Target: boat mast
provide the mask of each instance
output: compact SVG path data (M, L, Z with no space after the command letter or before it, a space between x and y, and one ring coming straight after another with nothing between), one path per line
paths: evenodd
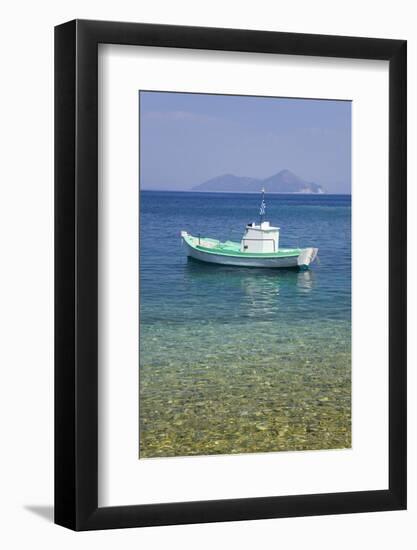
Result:
M262 198L259 215L260 215L260 224L262 224L264 217L266 209L266 204L264 199L265 197L265 190L263 187L261 191L262 193Z

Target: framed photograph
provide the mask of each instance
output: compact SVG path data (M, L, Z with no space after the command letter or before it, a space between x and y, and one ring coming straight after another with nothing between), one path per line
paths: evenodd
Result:
M393 510L406 508L406 41L396 40L76 20L55 28L55 244L56 269L55 408L55 522L71 529L83 530Z

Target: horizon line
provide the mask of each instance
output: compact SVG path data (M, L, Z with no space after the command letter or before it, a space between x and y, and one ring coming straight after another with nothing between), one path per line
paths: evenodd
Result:
M176 189L154 188L140 188L140 191L165 192L193 193L204 194L211 194L215 193L220 194L258 194L262 192L260 191L200 191L192 189ZM352 192L331 193L331 192L314 193L292 192L270 192L266 191L267 195L327 195L352 195Z

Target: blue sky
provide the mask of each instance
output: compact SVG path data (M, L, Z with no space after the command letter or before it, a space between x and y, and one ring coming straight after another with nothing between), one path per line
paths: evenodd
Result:
M158 92L140 92L140 166L141 188L146 189L186 190L204 181L225 173L231 173L236 175L264 178L276 173L283 169L289 169L302 178L326 186L328 193L350 193L351 169L351 102L342 101L277 98Z

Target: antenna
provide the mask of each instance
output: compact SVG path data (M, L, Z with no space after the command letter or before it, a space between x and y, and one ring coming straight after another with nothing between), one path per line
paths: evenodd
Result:
M260 217L260 224L262 224L263 220L266 210L266 204L264 199L265 197L265 190L263 186L261 191L262 193L262 199L259 213Z

